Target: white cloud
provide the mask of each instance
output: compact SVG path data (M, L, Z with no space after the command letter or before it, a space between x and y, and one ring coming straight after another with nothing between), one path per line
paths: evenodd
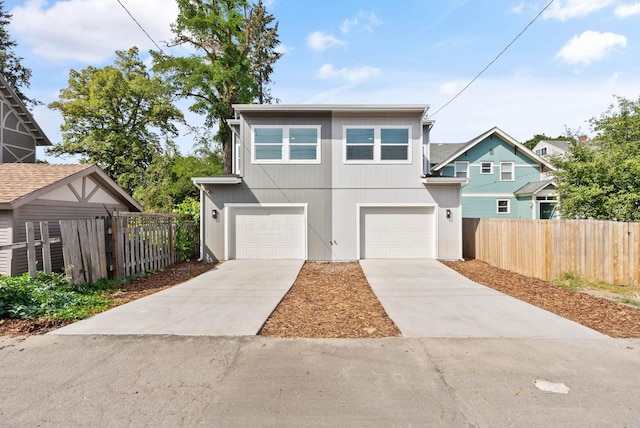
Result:
M511 13L519 15L524 14L537 14L539 11L539 5L535 3L532 3L522 0L517 5L512 7L510 11Z
M315 31L307 36L307 43L310 48L315 51L323 51L335 46L341 46L347 44L342 40L338 39L332 35L324 33L320 31Z
M585 31L582 34L575 36L570 40L557 52L556 57L569 64L585 66L600 60L615 47L625 47L627 43L627 39L621 35L609 32L604 33L593 31Z
M355 18L345 19L341 25L341 29L342 33L347 33L355 28L361 28L369 32L372 32L374 27L381 25L382 21L376 16L374 12L360 10Z
M317 71L317 77L324 79L342 79L350 83L356 83L378 75L380 71L379 68L368 66L335 69L332 64L325 64Z
M582 17L599 10L608 7L615 0L556 0L547 10L544 15L545 18L554 18L563 21L573 18Z
M142 51L157 49L127 13L115 0L74 0L58 1L52 4L43 0L30 0L8 12L14 16L11 22L11 30L20 43L31 48L35 54L43 58L56 61L72 60L87 63L98 63L107 59L117 50L124 50L136 45ZM175 0L122 0L122 2L152 38L162 46L160 42L171 38L170 23L174 22L178 12Z
M640 2L636 3L630 4L621 4L617 5L614 12L616 16L620 18L624 18L640 14Z
M342 33L347 33L358 24L358 20L357 18L353 18L351 19L345 19L341 25L340 28Z

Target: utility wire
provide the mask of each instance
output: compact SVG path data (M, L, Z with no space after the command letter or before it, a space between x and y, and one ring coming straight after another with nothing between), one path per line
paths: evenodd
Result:
M555 0L550 0L548 4L539 12L513 40L484 68L464 87L454 96L446 103L432 114L428 117L430 118L434 116L446 107L456 99L479 78L482 74L500 58L520 37L551 5Z
M130 12L122 3L120 0L116 0L120 5L127 13L131 18L138 26L151 41L163 54L165 53L163 50L147 32L142 26Z

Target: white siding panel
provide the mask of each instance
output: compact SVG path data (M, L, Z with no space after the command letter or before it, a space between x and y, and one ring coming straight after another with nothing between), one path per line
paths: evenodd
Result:
M11 243L11 234L10 223L8 215L4 213L0 212L0 246L5 245ZM2 250L0 253L0 275L5 275L9 276L11 274L10 269L11 254L11 250Z
M435 222L435 207L361 207L361 258L435 258L435 243L436 239Z
M249 208L244 207L231 209L229 241L230 239L230 253L229 258L242 259L304 259L306 254L306 223L303 207L263 207Z

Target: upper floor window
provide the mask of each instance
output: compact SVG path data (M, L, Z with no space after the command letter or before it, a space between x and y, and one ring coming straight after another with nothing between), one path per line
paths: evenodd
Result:
M260 126L254 128L252 133L253 141L253 162L258 163L320 163L320 126Z
M455 167L455 177L460 177L464 178L468 177L469 162L465 161L456 161L454 165Z
M345 161L354 163L365 162L398 163L406 163L411 161L409 146L409 128L405 127L351 127L345 129Z
M543 148L536 150L536 154L538 154L540 156L545 156L547 153L547 149L548 148L544 147Z
M481 162L481 174L493 174L493 162Z
M503 181L513 181L514 179L514 162L501 162L500 165L500 180Z

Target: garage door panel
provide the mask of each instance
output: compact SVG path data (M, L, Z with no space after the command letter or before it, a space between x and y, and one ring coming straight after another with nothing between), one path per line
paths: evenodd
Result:
M263 259L276 258L305 259L306 250L306 224L303 207L265 207L249 207L231 208L229 231L229 258L246 259Z
M361 207L360 219L361 253L361 258L435 258L435 207Z

